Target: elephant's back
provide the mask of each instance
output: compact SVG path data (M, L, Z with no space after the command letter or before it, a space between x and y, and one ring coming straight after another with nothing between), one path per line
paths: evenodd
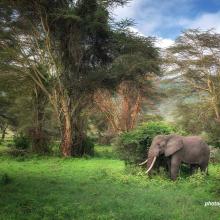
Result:
M201 137L197 136L188 136L183 138L184 147L187 148L188 148L189 152L191 152L193 154L200 154L206 157L209 157L210 153L210 150L208 145L203 141Z
M198 136L185 136L187 137L183 137L183 141L184 145L196 146L199 145L202 147L207 147L208 149L208 145L204 142L202 138Z

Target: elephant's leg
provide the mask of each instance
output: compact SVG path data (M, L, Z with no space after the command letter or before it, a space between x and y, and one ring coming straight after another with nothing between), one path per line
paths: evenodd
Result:
M168 157L167 162L168 174L171 179L171 159L169 158Z
M179 169L181 162L178 158L174 156L173 158L172 156L171 163L171 178L172 180L176 180L177 177L179 172Z
M201 172L206 172L207 176L208 174L208 164L206 163L202 163L204 164L199 165Z
M199 166L200 165L191 164L190 167L190 173L193 174L198 170Z

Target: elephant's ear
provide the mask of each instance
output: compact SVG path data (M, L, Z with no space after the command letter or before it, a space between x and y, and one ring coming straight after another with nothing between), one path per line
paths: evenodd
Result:
M165 156L167 157L173 154L179 150L183 147L183 144L182 140L178 138L179 139L175 138L171 138L167 143L167 144L165 148Z

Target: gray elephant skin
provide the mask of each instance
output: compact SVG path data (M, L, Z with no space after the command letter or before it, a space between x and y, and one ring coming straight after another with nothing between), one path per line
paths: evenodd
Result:
M157 158L162 155L166 158L168 165L168 169L172 180L176 180L178 175L181 163L189 164L191 168L195 168L199 167L202 171L206 171L208 166L210 154L210 150L208 145L198 136L190 136L168 135L157 135L153 140L148 152L147 160L146 160L139 165L147 164L147 169L146 173L149 173L153 167Z

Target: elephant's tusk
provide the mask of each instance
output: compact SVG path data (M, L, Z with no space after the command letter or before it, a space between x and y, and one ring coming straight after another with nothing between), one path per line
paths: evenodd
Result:
M148 159L145 160L145 161L139 164L139 166L141 166L147 163Z
M151 170L156 160L156 158L155 156L149 168L146 172L147 173Z

